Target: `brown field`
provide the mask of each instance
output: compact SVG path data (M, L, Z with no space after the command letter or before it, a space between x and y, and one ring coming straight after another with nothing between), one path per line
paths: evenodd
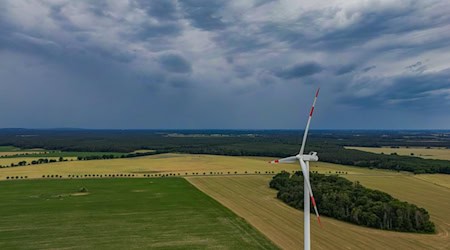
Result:
M433 159L450 160L450 149L442 148L426 148L412 147L408 148L404 147L397 148L383 147L379 148L373 147L344 147L348 149L353 149L362 151L376 153L380 154L382 153L386 154L397 153L398 155L402 155L411 156L411 153L413 153L413 156L419 157L427 159Z
M438 227L438 234L431 235L391 232L362 227L327 218L322 219L323 227L319 227L313 214L311 223L312 243L313 249L450 249L450 239L448 235L450 228L450 216L448 212L450 207L450 189L434 185L411 176L391 175L392 180L386 179L386 175L361 175L347 175L352 179L361 181L363 185L385 191L400 199L412 202L424 207L430 211L432 219ZM276 191L267 187L271 176L213 176L209 177L186 177L189 181L201 190L217 200L240 216L244 218L280 247L284 249L300 249L303 243L303 212L297 210L288 206L276 199Z

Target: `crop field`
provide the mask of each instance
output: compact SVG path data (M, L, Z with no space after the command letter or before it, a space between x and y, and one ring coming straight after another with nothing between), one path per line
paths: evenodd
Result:
M387 192L395 197L405 201L411 202L427 209L430 213L432 221L436 224L438 233L433 235L391 232L357 226L329 218L322 218L322 228L316 223L314 215L311 215L312 246L317 249L450 249L450 239L449 235L450 227L450 189L433 183L413 175L386 171L362 169L331 164L327 164L325 172L347 170L355 174L342 175L353 181L358 180L365 186ZM276 199L276 191L268 187L271 176L213 176L211 177L188 177L189 181L200 189L226 206L245 219L268 237L279 246L285 249L298 249L303 243L303 213L291 207ZM441 175L438 180L450 182L450 176Z
M15 156L21 157L30 155L30 157L38 156L47 154L49 152L47 151L10 151L6 152L0 152L0 157L17 157Z
M303 227L302 212L294 209L276 199L276 191L268 188L271 175L254 174L285 170L290 172L299 170L298 164L268 164L267 161L273 158L257 157L239 157L204 155L174 154L164 154L142 157L108 160L74 161L0 169L0 184L21 185L29 181L6 181L6 176L19 176L26 175L30 178L41 178L43 174L57 174L61 175L80 174L132 173L141 178L144 174L167 173L178 173L182 176L187 173L189 182L242 217L280 247L288 249L297 249L303 243L302 234ZM448 233L450 229L450 198L450 175L414 175L410 173L363 168L319 162L311 164L311 171L328 174L340 173L340 175L353 181L358 180L365 186L386 192L402 200L410 202L427 209L430 213L432 221L437 225L438 234L431 235L391 232L357 226L328 218L323 218L323 228L318 227L317 223L312 223L312 237L313 246L318 249L390 249L394 248L405 249L450 249L450 240ZM106 181L112 185L117 181L121 182L125 179L74 179L65 181L72 183L83 183L89 180L93 183ZM141 179L128 179L128 181L149 182L168 179L157 178ZM192 172L200 174L192 176ZM54 183L51 181L42 183Z
M416 175L415 178L421 179L435 185L442 186L450 189L450 179L448 175L442 174L423 174L419 175Z
M194 187L183 178L166 178L162 179L96 179L68 180L31 180L0 182L0 196L4 202L0 202L0 249L62 249L66 248L87 249L133 249L137 248L154 249L196 249L200 248L249 249L276 249L274 245L259 232L229 210ZM86 187L85 192L80 192L80 187Z
M4 157L8 156L9 157L18 155L35 154L44 154L48 152L42 149L29 149L23 150L19 148L11 146L0 146L0 157Z
M0 180L5 180L7 176L28 176L28 178L40 178L44 175L61 175L65 177L69 175L99 174L114 174L119 173L130 174L134 174L141 177L145 174L166 173L171 173L183 175L197 173L200 175L210 175L211 173L234 174L245 174L246 170L249 175L256 172L264 173L267 171L272 171L277 172L283 170L293 171L299 168L294 165L274 165L267 162L269 158L219 156L205 155L173 154L163 154L143 157L103 160L56 162L57 163L35 165L0 169Z
M450 160L450 149L446 148L432 148L410 147L407 148L405 147L396 148L384 147L379 148L375 147L346 147L344 148L358 150L368 152L382 154L380 153L388 154L395 153L399 155L414 156L423 158L428 159L433 159Z
M113 155L117 157L119 157L125 153L109 152L76 152L54 151L19 151L17 152L0 152L0 157L2 156L7 158L24 157L38 157L42 158L49 157L72 157L77 158L78 156L83 157L92 156Z
M0 158L0 166L9 166L12 164L17 164L22 161L26 161L27 163L27 164L32 162L34 160L44 159L45 158L49 160L54 160L58 161L59 159L59 157L48 157L45 156L41 157L23 157L5 158ZM69 161L72 160L76 160L76 157L65 157L64 159Z

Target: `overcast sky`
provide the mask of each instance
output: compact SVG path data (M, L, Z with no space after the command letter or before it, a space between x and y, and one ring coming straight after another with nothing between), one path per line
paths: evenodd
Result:
M68 0L3 0L0 4L0 127L50 128L59 127L102 128L179 128L191 129L214 128L284 129L304 127L316 87L322 87L311 128L378 129L450 128L450 1L385 0L381 1L346 0L282 1L258 0L244 1L187 0L183 1L157 0L72 1Z

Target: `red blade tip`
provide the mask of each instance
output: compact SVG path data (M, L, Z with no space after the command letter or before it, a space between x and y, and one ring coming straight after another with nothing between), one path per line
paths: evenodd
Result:
M313 204L314 207L316 207L316 205L315 200L313 196L311 196L311 200Z

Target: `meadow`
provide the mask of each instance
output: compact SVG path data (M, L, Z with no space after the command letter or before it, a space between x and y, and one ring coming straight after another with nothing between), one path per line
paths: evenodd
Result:
M4 181L0 182L0 196L4 202L0 202L0 249L62 249L66 248L85 249L134 249L138 248L167 249L202 249L206 248L243 249L277 249L274 245L244 220L217 202L194 187L184 179L179 178L159 179L101 179ZM79 192L83 186L86 192Z
M390 154L394 153L399 155L410 156L414 156L426 159L431 159L450 160L450 148L436 148L414 147L400 147L396 148L386 147L344 147L347 149L353 149L362 151L367 152L380 154L382 153L386 154Z

